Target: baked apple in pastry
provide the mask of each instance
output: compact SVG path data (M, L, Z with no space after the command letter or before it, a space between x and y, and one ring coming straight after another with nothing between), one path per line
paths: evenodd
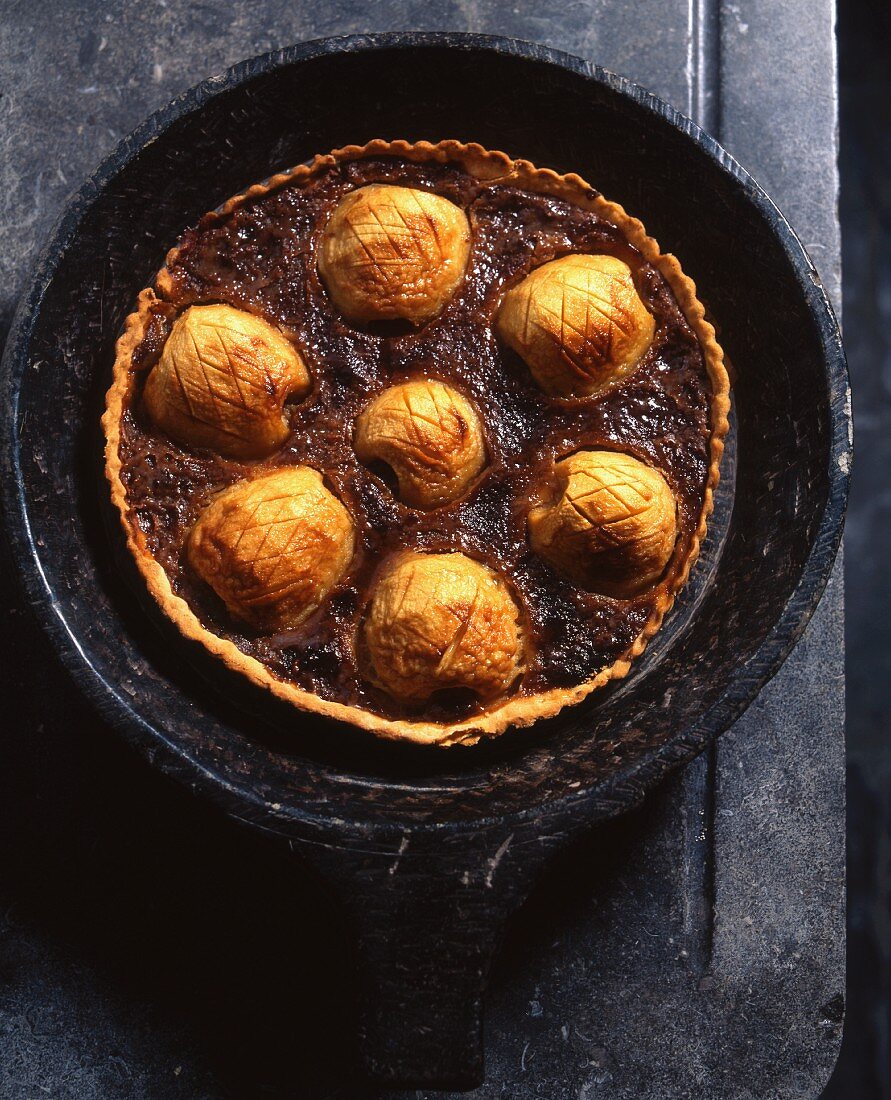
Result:
M652 342L656 321L639 296L628 264L611 255L570 254L536 268L506 294L497 319L498 334L521 356L542 389L550 395L561 397L588 397L599 394L631 372Z
M234 458L258 458L272 453L284 443L290 432L281 412L287 398L304 395L310 388L310 376L299 352L277 329L258 317L228 305L218 304L189 307L174 323L159 360L149 373L144 392L144 406L153 423L177 442L188 447L209 449Z
M431 379L415 379L386 388L365 407L358 418L354 446L358 459L367 463L381 460L391 468L398 482L399 498L410 507L432 509L449 503L463 495L481 472L486 462L486 448L478 413L466 398L453 387Z
M284 467L238 483L219 493L201 513L188 538L187 553L190 567L216 592L232 616L258 630L281 631L296 628L321 605L347 570L354 551L354 525L344 505L324 486L322 475L311 467Z
M530 542L537 553L578 585L590 591L616 597L629 597L654 584L662 575L672 555L677 535L675 499L661 472L624 453L600 450L578 452L554 464L553 499L529 512L528 522Z
M357 322L404 320L419 325L431 320L452 296L463 278L469 257L471 238L469 220L462 209L445 198L417 188L371 184L346 194L323 230L319 255L319 271L333 301L344 317Z
M432 554L409 551L400 555L385 567L375 586L363 628L370 678L399 700L420 704L442 689L466 689L485 701L503 695L522 673L524 641L519 608L503 580L493 570L460 553Z

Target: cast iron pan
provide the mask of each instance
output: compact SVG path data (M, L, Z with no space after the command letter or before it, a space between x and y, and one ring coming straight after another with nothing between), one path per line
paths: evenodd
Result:
M821 595L841 536L850 454L847 379L839 332L816 273L785 220L749 176L707 135L642 89L575 58L516 41L451 34L399 34L318 41L249 60L189 91L127 138L75 197L42 256L10 333L2 377L3 475L9 531L31 601L71 673L100 710L154 765L216 801L235 817L285 838L339 895L354 932L362 985L361 1045L368 1074L394 1085L468 1087L482 1079L481 997L498 933L549 857L583 829L634 805L669 769L695 755L742 712L787 656ZM183 228L243 186L331 148L376 137L474 140L561 171L576 170L636 215L697 281L737 373L734 429L705 555L664 631L628 680L537 727L473 750L425 751L389 746L276 705L184 642L150 605L126 556L102 475L99 416L121 321Z

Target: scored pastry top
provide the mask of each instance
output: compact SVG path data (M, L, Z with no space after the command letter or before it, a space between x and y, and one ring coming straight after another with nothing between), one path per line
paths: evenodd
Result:
M165 433L186 446L204 447L232 457L259 458L271 453L284 443L289 433L281 413L287 398L304 396L310 387L310 377L300 352L275 328L257 316L222 304L189 307L175 320L158 362L146 379L144 401L147 414Z
M437 195L420 189L388 185L367 185L347 194L335 209L323 232L319 254L319 271L337 307L349 319L361 322L402 319L419 325L431 319L451 297L464 274L470 250L471 233L467 216L458 206Z
M528 520L530 543L537 553L585 589L617 597L631 596L654 584L663 573L673 553L677 535L676 502L662 474L629 455L610 451L580 451L554 464L553 497L546 503L530 510Z
M354 525L342 503L324 485L321 473L308 467L290 465L235 484L214 496L192 527L186 548L190 566L218 595L235 618L262 631L294 629L320 606L348 568L354 549Z
M369 657L369 675L392 695L406 700L424 702L436 691L463 688L486 700L502 695L522 672L524 643L519 608L502 579L492 570L462 554L426 554L408 550L387 563L375 586L363 626L363 640Z
M486 449L479 414L465 397L452 387L434 379L415 379L386 388L365 407L358 417L355 438L355 452L363 463L378 461L389 466L397 480L399 498L410 506L427 509L450 503L463 494L480 473L486 463Z
M630 268L620 259L610 255L571 254L538 267L507 293L498 316L498 331L505 341L520 355L545 393L565 397L588 397L602 392L632 371L652 342L656 322L638 295Z

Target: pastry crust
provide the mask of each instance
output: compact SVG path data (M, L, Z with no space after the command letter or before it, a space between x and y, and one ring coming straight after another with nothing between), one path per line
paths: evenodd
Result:
M133 376L131 368L133 353L145 336L154 304L173 293L172 279L166 266L156 277L155 288L142 291L120 337L102 422L106 438L106 470L113 502L119 512L129 548L153 596L185 637L199 642L231 668L278 697L302 709L364 728L384 738L444 746L470 743L503 733L509 726L528 726L580 701L610 680L624 677L657 631L697 558L711 512L728 425L730 383L723 356L692 281L683 272L676 257L664 253L636 219L592 189L578 174L563 175L479 146L452 141L411 143L376 139L363 146L350 145L275 176L230 199L209 217L221 221L239 206L289 183L300 183L336 163L389 154L418 162L455 163L482 182L507 184L561 198L600 215L618 227L633 247L663 275L701 346L712 391L708 472L698 524L690 539L689 552L670 563L650 618L623 656L588 681L570 688L556 688L534 695L509 697L466 719L448 724L387 718L367 710L324 699L275 677L263 664L203 627L189 605L173 592L169 578L149 550L143 532L131 519L125 486L121 478L121 422ZM168 265L177 257L176 247L168 254Z

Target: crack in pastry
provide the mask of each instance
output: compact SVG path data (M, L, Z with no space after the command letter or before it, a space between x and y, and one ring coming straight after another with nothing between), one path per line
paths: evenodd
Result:
M540 386L548 395L563 397L590 397L601 393L633 370L652 342L656 323L637 293L629 266L614 256L571 254L538 267L504 295L496 326L501 337L524 361Z
M529 511L528 527L531 546L539 555L586 590L616 597L630 597L653 585L661 577L673 553L677 535L676 502L662 474L627 454L609 451L580 451L556 463L554 470L553 500Z
M188 562L194 571L217 593L233 616L256 629L269 631L292 630L302 623L317 609L343 577L352 559L355 539L353 523L343 504L324 485L321 473L309 467L285 467L236 484L218 494L202 512L187 541Z
M364 408L358 417L354 445L357 457L364 462L382 461L391 467L397 479L400 499L409 506L421 509L432 509L452 502L464 494L485 467L486 449L479 415L469 401L453 387L434 380L415 379L386 388Z
M408 550L387 564L375 588L362 629L372 680L392 695L407 702L425 702L434 692L451 689L467 689L486 701L505 694L522 673L525 663L525 647L518 606L503 580L494 571L460 553L429 554Z
M310 388L310 376L299 352L277 329L258 317L224 304L189 307L175 322L158 361L148 375L143 400L150 419L175 441L190 448L206 448L232 458L260 458L272 453L286 441L289 431L282 414L286 399L304 396Z
M320 274L337 308L350 320L358 322L405 320L418 326L432 319L452 296L463 278L469 256L471 239L469 220L463 210L447 199L419 189L388 185L370 184L347 194L333 213L323 233L318 261Z

